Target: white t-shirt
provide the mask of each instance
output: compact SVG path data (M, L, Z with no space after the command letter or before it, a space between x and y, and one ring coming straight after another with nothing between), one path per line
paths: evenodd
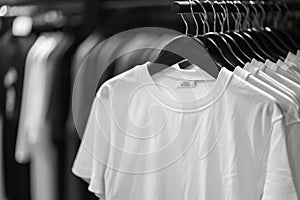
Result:
M201 81L198 71L179 70L168 68L174 72L150 76L147 63L136 67L104 83L97 93L92 108L83 139L72 170L78 176L89 181L89 190L102 199L109 200L195 200L257 200L261 199L268 200L297 199L287 152L285 127L283 114L275 99L268 95L262 95L256 88L227 70L223 68L215 81L208 79Z
M284 63L285 63L291 66L291 67L298 68L299 70L300 66L300 60L298 55L294 55L293 53L289 52L285 60L284 59Z
M265 64L260 66L260 70L261 70L271 77L278 81L290 89L294 91L298 98L299 100L300 98L300 85L281 74L277 73L271 69L277 64L270 62L272 61L267 60Z
M62 38L62 34L59 33L55 34L46 34L42 35L38 38L39 42L30 51L27 57L25 78L26 87L24 90L22 102L22 106L24 106L21 111L16 148L16 160L19 162L23 162L29 159L31 163L30 166L30 171L31 195L33 200L40 200L38 199L48 200L57 199L57 185L56 172L57 161L55 149L51 141L51 129L46 118L47 109L49 104L51 83L54 68L48 60L49 56L60 42Z
M280 60L278 60L276 64L278 64L272 67L274 68L270 68L274 71L285 76L295 82L299 84L300 84L299 78L300 78L297 74L298 72L290 65Z
M298 194L300 194L300 158L299 154L300 150L300 125L299 106L295 104L291 98L277 90L271 86L267 84L253 76L247 71L239 67L235 67L234 73L241 78L274 97L278 102L284 113L286 122L287 132L286 130L287 136L287 142L288 152L291 163L293 174L294 179Z
M298 98L296 93L292 90L281 83L268 75L258 68L262 65L264 64L262 63L259 65L255 65L248 63L247 62L243 69L250 72L251 74L261 80L275 88L288 96L293 99L296 104L300 105L300 101Z

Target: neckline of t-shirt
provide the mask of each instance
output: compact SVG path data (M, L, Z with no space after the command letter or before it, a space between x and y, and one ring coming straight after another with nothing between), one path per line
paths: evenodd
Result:
M148 62L140 66L140 75L142 83L141 84L145 85L147 90L154 99L163 106L171 110L179 112L195 112L203 110L210 107L212 105L222 96L226 89L233 75L230 71L223 67L220 71L218 76L214 84L211 88L209 93L203 97L188 102L184 101L176 100L170 98L163 92L159 88L157 84L153 79L148 70L148 67L151 62ZM179 73L185 73L184 70L180 70ZM192 72L188 72L184 75L186 76Z
M163 76L175 79L180 80L186 79L190 81L196 81L209 82L213 81L214 82L217 80L212 77L206 77L210 75L208 75L202 74L201 70L195 66L191 66L191 68L189 69L180 69L173 67L169 67L169 68L159 72L158 74ZM202 76L204 77L201 77Z

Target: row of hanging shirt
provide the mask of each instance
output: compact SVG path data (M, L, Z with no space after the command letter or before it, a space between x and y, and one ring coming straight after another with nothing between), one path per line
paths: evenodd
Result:
M140 32L133 37L124 38L114 37L114 47L109 43L103 43L97 46L104 39L102 30L97 30L90 35L79 45L74 40L74 36L68 33L58 32L44 32L38 36L33 33L26 37L18 37L12 34L11 29L0 36L0 49L9 49L2 54L0 59L1 79L5 85L1 85L1 100L8 99L1 104L1 115L4 119L3 130L0 126L2 143L1 150L1 163L0 168L4 173L0 173L1 177L0 197L4 199L72 199L96 199L88 195L83 183L71 174L71 167L78 148L82 129L87 120L99 77L98 73L103 73L102 82L126 70L131 66L156 56L154 50L139 52L135 59L132 55L124 55L111 65L107 71L99 65L118 51L124 51L134 48L137 44L141 45L150 44L157 48L161 48L172 36L167 34L163 35L151 33ZM68 97L71 92L69 86L77 80L79 96L74 96L75 100L73 105L73 109ZM17 182L11 179L12 174L18 174L22 181ZM15 60L16 55L23 56Z
M62 57L73 43L73 38L69 35L58 32L59 33L46 33L39 36L30 49L26 58L23 88L23 92L18 130L16 143L15 156L17 162L22 163L30 162L30 169L31 175L30 182L32 199L57 199L58 189L57 184L59 183L58 172L59 169L57 143L58 138L53 135L54 126L55 122L61 120L57 114L58 110L56 100L59 93L56 88L62 71Z
M33 199L79 199L95 199L96 197L88 192L83 181L74 176L71 172L71 168L78 149L81 135L91 107L100 73L104 73L99 84L139 63L143 63L150 58L155 58L155 50L149 50L121 56L116 62L112 63L108 70L101 66L104 61L118 52L130 51L134 46L151 44L156 48L161 48L172 36L168 34L161 34L154 32L139 32L133 37L121 38L115 37L113 43L105 43L97 46L112 27L101 27L90 35L82 43L82 39L74 38L74 33L68 31L64 33L64 28L53 28L41 25L41 28L34 26L34 30L26 35L15 35L13 26L9 25L0 35L0 47L3 51L0 56L0 104L1 108L0 115L3 119L0 123L0 136L1 140L0 157L2 161L0 167L0 180L4 182L0 186L0 199L26 200ZM71 85L77 80L79 96L75 96L73 111L70 99ZM21 180L15 181L11 176L17 176ZM73 114L77 116L74 120ZM92 49L93 53L89 54Z
M243 52L248 52L248 63L232 65L240 58L226 57L218 57L224 48L211 48L218 45L218 37L212 38L201 37L200 39L184 36L177 37L167 44L156 60L135 67L105 82L96 93L80 147L72 169L73 173L90 183L88 189L101 199L109 200L162 199L187 200L228 199L233 200L252 199L298 199L300 188L300 160L296 153L300 151L300 102L300 51L294 48L284 56L272 50L267 53L261 50L253 38L249 37L261 51L254 51L239 33L230 34L221 33L224 37L231 38L229 43ZM218 35L213 32L206 35ZM255 55L249 59L249 54ZM226 55L234 54L226 52Z

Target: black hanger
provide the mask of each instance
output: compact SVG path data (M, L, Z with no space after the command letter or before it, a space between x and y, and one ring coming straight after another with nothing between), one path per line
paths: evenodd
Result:
M234 55L243 62L243 65L248 62L252 60L250 59L255 55L253 55L251 50L247 49L246 51L249 51L249 54L253 56L248 56L246 52L245 54L243 50L232 37L226 34L224 34L225 28L226 27L225 24L222 24L221 28L222 30L220 34L225 42L230 48ZM237 12L237 8L231 4L227 3L218 3L217 5L221 7L220 11L221 10L222 10L225 17L224 19L224 23L226 20L227 30L228 31L230 31L229 22L229 12ZM226 19L227 17L227 21Z
M235 39L240 38L242 40L247 41L247 45L248 43L250 47L251 45L251 49L258 54L259 54L260 57L264 60L268 59L269 57L269 55L263 50L262 50L258 44L253 39L250 35L248 35L242 31L238 32L235 32L229 33L231 37L232 36Z
M264 21L266 17L266 12L264 8L261 3L258 2L255 4L256 10L260 10L260 15L261 13L260 20L260 27L257 28L259 29L252 29L255 31L259 32L259 34L261 34L270 42L267 44L271 45L271 47L272 49L276 49L278 54L282 56L286 56L288 52L292 50L293 48L285 44L280 37L277 37L276 34L273 33L270 28L265 25ZM273 48L272 46L273 45Z
M186 67L193 64L199 67L215 78L217 78L220 69L210 55L206 49L204 43L192 37L188 37L188 25L183 15L181 14L183 20L186 27L186 35L176 37L167 44L163 49L156 60L153 61L148 67L149 73L152 75L165 69L171 66L187 59L189 63L180 66ZM198 28L198 23L197 22L194 15L191 4L190 3L190 8L193 15L193 18ZM198 35L198 29L197 30Z
M228 69L233 71L235 67L237 65L230 61L224 54L224 53L218 44L212 39L208 37L206 37L207 33L205 33L206 31L204 30L204 35L202 36L198 36L198 24L194 15L193 15L195 23L196 23L197 27L196 36L193 38L195 39L201 43L203 43L210 54L217 64L217 65L221 67L225 67ZM206 16L204 20L203 21L203 26L206 27L207 19L207 13L206 9L208 9L212 12L215 13L215 9L210 2L206 2L206 4L202 3L198 2L200 1L195 1L200 7L205 16ZM217 10L221 12L222 9ZM214 16L214 22L216 18ZM209 25L207 28L209 29ZM199 17L201 18L200 14Z
M237 55L243 53L241 54L245 54L247 56L245 59L245 61L250 59L251 58L255 58L260 61L263 61L264 59L263 57L256 52L254 50L252 47L245 38L237 33L231 32L226 32L221 34L223 35L225 40L232 46L233 51L235 51ZM242 52L241 53L237 53L240 52Z
M219 72L219 68L209 54L201 42L194 39L185 35L179 36L170 41L163 49L156 60L154 60L152 64L148 66L149 73L152 75L161 71L177 63L186 59L191 63L199 67L206 72L212 76L212 77L217 78Z
M194 39L196 39L200 42L201 40L205 45L205 46L208 50L208 51L214 60L220 65L226 68L231 71L233 71L234 70L236 66L228 60L221 50L220 50L216 44L212 39L204 37L198 36L198 37Z
M260 61L262 61L266 59L266 55L259 51L258 51L253 48L253 44L249 44L253 41L248 41L248 38L246 38L241 34L238 32L237 31L237 27L235 27L236 30L234 31L225 33L227 40L231 40L235 41L238 45L243 51L245 53L251 58L255 58ZM240 14L242 10L244 13L245 11L247 18L246 16L243 23L244 25L245 19L246 21L249 14L248 15L248 10L244 8L244 6L240 4L234 4L233 2L229 2L225 4L225 5L228 11L230 9L235 11L236 13Z
M270 41L266 36L262 34L257 31L252 31L256 29L252 28L242 32L239 32L247 39L254 49L256 51L260 52L261 55L264 55L265 60L267 58L268 58L274 61L276 61L278 58L278 53L280 56L280 53L278 52L274 53L274 51L279 50L275 48L277 47L271 46L274 41ZM254 6L254 5L249 2L248 4L247 2L243 4L247 7L247 8L252 16L254 16L252 20L257 20L256 17L257 13L258 14L257 10Z
M283 49L279 49L275 44L275 41L271 40L268 36L264 35L263 33L258 31L254 29L246 31L245 32L244 34L246 35L248 34L259 46L265 54L266 55L274 60L277 60L278 58L282 58L289 53L281 50Z
M234 67L239 66L243 66L245 63L233 52L232 48L226 41L221 34L214 32L210 32L206 34L205 33L204 37L208 38L214 41L216 45L227 59ZM216 14L216 9L222 11L222 10L225 11L221 14L225 15L219 20L220 24L221 32L223 32L224 27L223 27L226 15L225 10L219 3L212 2L214 3L211 3L211 6L213 10L214 20L216 22L217 15ZM223 19L223 23L222 21Z
M261 34L261 37L265 39L266 40L265 44L269 49L273 49L274 52L283 57L287 55L288 52L292 50L292 48L288 47L282 40L274 35L274 33L272 33L270 28L265 28L264 21L266 17L266 12L261 4L257 2L255 5L251 5L256 8L254 9L258 12L259 9L261 14L260 18L260 27L251 29L258 34ZM279 8L278 11L281 11Z
M250 62L252 58L256 57L256 54L255 54L250 50L246 48L240 48L240 47L234 39L230 36L223 33L223 37L226 41L232 48L233 52L245 63Z
M297 51L300 47L300 41L298 45L285 30L276 29L272 27L270 30L271 35L272 33L274 37L278 38L281 42L281 43L287 45L285 46L289 47L291 52L296 53L295 51ZM272 11L275 9L281 13L282 14L290 12L288 6L284 3L279 4L278 2L273 2L274 4L272 7L271 5L265 3L261 5L265 10ZM269 31L269 30L267 30L265 31ZM300 32L298 35L299 36Z
M222 37L219 33L215 33L215 29L214 32L207 33L202 36L197 36L198 34L198 30L195 38L197 38L199 42L200 40L204 43L210 54L214 59L216 61L223 66L230 70L233 70L236 66L241 65L243 65L243 62L239 59L237 57L232 51L231 48ZM219 12L220 11L222 10L222 6L216 7L213 6L218 6L218 4L216 4L208 2L208 6L205 6L213 12L213 17L214 25L216 22L216 10L217 8ZM206 8L203 6L201 2L197 1L195 2L202 7L202 9L206 18L204 23L203 21L203 25L205 25L207 19L207 15Z
M284 42L286 44L294 49L300 49L300 39L298 43L296 39L297 38L298 38L300 34L300 32L296 33L296 30L291 30L293 31L289 32L290 30L285 29L283 30L272 28L272 34L273 32L276 36L281 38ZM295 36L292 35L295 34Z
M218 48L219 46L220 51L222 51L224 56L233 64L231 65L238 66L244 66L245 64L233 51L231 47L221 35L214 33L208 33L203 37L205 37L214 41L217 46Z
M252 46L243 36L236 32L227 32L229 33L224 33L225 37L229 40L234 40L248 56L252 58L255 58L260 61L264 61L266 59L265 56L266 55L262 55L258 52L254 50Z
M266 29L265 27L264 32L268 34L270 38L272 38L275 42L276 40L276 44L280 45L280 47L281 47L287 52L289 52L296 53L297 49L297 47L293 45L290 41L285 38L287 37L279 37L278 34L274 33L273 29L267 28Z
M289 43L289 41L287 41L286 37L281 37L273 31L273 27L272 30L265 22L265 21L267 14L273 10L269 3L262 2L260 3L257 2L257 9L260 9L261 11L261 18L260 22L262 26L260 30L264 33L268 35L276 43L273 43L279 46L287 52L295 52L295 49L297 49L294 45ZM280 12L282 13L284 12L282 10L278 9L283 12Z

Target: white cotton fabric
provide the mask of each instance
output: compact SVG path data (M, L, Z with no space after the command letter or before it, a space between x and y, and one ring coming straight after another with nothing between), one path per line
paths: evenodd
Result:
M271 77L261 70L260 71L260 67L264 64L260 62L256 62L254 63L246 63L246 64L243 69L250 72L251 74L261 80L275 88L285 94L292 98L297 105L300 105L300 99L298 99L297 94L292 90L281 83L275 79Z
M300 159L299 155L300 149L300 125L299 106L293 102L293 100L283 93L253 76L247 71L237 66L234 71L236 75L250 83L260 89L274 97L278 102L283 111L285 117L285 121L287 129L286 130L288 153L290 161L292 168L294 180L297 190L298 194L300 194Z
M278 81L290 89L294 91L298 98L299 100L300 98L300 85L295 82L291 80L285 76L272 70L273 66L277 64L270 61L268 59L265 63L265 65L261 65L260 67L260 71L261 70L271 77Z
M172 77L161 74L156 79L148 74L148 63L136 67L108 81L100 88L94 101L82 142L72 169L73 173L89 182L89 190L96 194L100 199L111 200L209 200L280 200L284 199L293 200L297 198L287 153L285 123L283 114L275 99L267 94L262 94L253 86L239 78L224 67L215 81L209 80L204 81L199 78L199 72L185 70L172 72Z
M292 53L290 51L284 61L284 63L285 63L291 66L292 67L299 68L300 66L300 60L298 55L299 54L295 55Z
M53 72L53 66L48 62L48 58L52 52L62 39L62 35L60 34L41 35L37 40L30 50L27 57L25 67L25 72L22 102L16 147L16 160L21 163L30 161L31 165L30 166L31 195L33 200L37 200L41 199L46 200L52 200L57 198L57 186L56 173L57 159L54 147L51 141L51 128L46 118L46 113L49 103L50 88Z
M300 80L300 75L295 68L295 64L294 66L291 66L291 64L288 64L280 60L278 60L276 64L277 64L277 67L273 68L272 70L273 70L285 76L295 82L299 84L300 84L299 78Z

